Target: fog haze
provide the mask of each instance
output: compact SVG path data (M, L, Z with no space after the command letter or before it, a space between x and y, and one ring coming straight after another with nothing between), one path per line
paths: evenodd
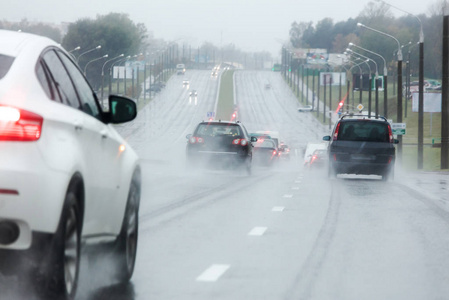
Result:
M258 0L156 0L104 1L30 0L24 5L18 1L3 1L0 16L0 20L18 21L25 18L31 21L59 23L64 22L73 22L81 18L92 18L112 12L127 13L135 23L144 23L149 31L153 32L154 36L169 41L186 42L194 47L206 42L211 42L218 46L232 44L245 51L258 51L267 50L277 57L281 42L287 40L291 22L310 21L316 22L326 17L332 18L336 22L357 17L369 1L354 1L350 0L317 2L313 1L283 0L278 1ZM396 0L389 3L415 14L427 13L432 3L425 1L414 1L412 6L408 0ZM392 9L397 16L402 14Z

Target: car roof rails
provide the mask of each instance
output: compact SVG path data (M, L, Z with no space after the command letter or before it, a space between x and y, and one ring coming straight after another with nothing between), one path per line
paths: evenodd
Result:
M383 116L378 115L377 117L375 116L369 116L365 114L359 114L349 113L349 114L342 115L340 119L349 118L358 117L356 118L369 119L382 119L387 122L389 121Z

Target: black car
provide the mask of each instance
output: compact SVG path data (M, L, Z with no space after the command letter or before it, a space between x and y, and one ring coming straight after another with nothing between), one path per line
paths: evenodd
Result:
M388 121L383 117L369 117L366 115L356 115L351 114L342 116L336 124L333 131L332 136L326 136L322 139L330 142L328 147L329 163L329 176L340 174L346 174L381 175L383 180L387 180L389 177L393 178L394 174L395 152L394 144L399 142L393 138L391 127Z
M255 144L254 142L253 156L254 162L255 162L262 165L269 166L270 166L277 161L279 157L279 153L277 149L274 141L270 139L259 138Z
M253 150L252 142L256 142L257 138L250 137L245 128L240 122L222 121L212 121L208 122L203 122L199 123L193 133L186 136L188 140L186 150L186 158L189 166L195 166L205 164L214 167L228 167L228 166L245 168L249 175L251 172L251 166Z
M313 152L307 165L310 169L315 168L321 168L325 166L328 162L328 155L327 150L323 149L318 149Z

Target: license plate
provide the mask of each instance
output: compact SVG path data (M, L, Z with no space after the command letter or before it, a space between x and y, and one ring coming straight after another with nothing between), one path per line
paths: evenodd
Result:
M351 157L352 160L357 160L372 161L376 159L375 155L359 154L352 154Z

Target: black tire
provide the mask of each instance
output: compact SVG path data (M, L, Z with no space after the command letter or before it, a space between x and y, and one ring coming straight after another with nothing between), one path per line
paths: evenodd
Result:
M78 200L75 191L69 189L65 199L60 221L53 245L51 262L46 275L46 290L42 292L48 297L55 299L71 300L75 298L78 282L80 269L81 241L81 236L82 220L79 208Z
M117 278L121 284L129 281L133 275L137 252L138 234L138 217L140 198L140 183L138 180L134 179L131 183L129 191L127 205L120 235L118 236L115 247L115 251L117 258Z
M328 165L328 178L336 178L337 174L334 168L330 162Z
M250 176L252 175L252 160L251 158L247 158L245 162L245 166L247 175Z

